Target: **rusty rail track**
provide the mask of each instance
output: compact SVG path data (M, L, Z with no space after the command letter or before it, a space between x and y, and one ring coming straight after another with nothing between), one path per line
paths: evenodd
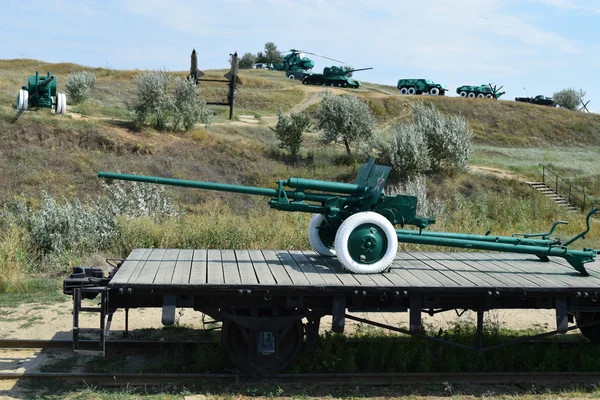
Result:
M190 341L165 341L125 340L106 340L107 349L157 349L182 345L184 346L189 345L191 346L201 344L215 344L219 342L208 339ZM0 339L0 349L73 349L73 344L72 340L45 340L29 339L25 340L17 339ZM80 340L80 349L92 349L98 347L98 340Z
M30 373L24 372L1 372L0 380L7 380L38 379L43 380L54 379L74 383L96 384L102 386L155 386L170 385L176 383L260 383L269 382L288 385L300 384L307 385L359 385L386 386L403 384L428 383L521 383L546 382L558 383L577 382L595 383L600 382L600 372L552 372L548 373L532 372L482 373L388 373L292 374L283 374L270 377L251 377L234 374L145 374L123 373L63 373L41 372Z

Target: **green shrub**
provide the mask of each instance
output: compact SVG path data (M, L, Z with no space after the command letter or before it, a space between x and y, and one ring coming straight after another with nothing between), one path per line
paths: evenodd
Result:
M396 123L392 125L387 135L380 134L374 142L374 146L384 161L394 167L394 172L401 178L405 178L411 175L441 169L464 169L467 165L473 137L473 133L464 117L458 116L445 117L432 105L427 106L419 101L412 105L413 109L412 120L409 124Z
M96 82L96 77L91 71L80 71L79 72L75 72L68 75L67 82L65 86L67 94L72 103L79 103L89 98Z
M191 129L196 123L201 122L205 124L209 124L211 120L212 112L200 98L198 86L191 80L184 80L180 78L175 78L174 85L173 129L177 130L180 125L187 131Z
M172 129L176 130L182 127L186 130L190 129L198 122L209 124L213 113L200 99L198 87L191 81L175 78L173 95L169 93L171 82L171 75L164 71L148 71L138 75L135 79L137 90L137 102L132 106L136 116L137 124L144 124L149 121L157 130L166 130L171 121Z
M404 179L410 175L424 173L430 170L431 164L426 138L422 131L417 129L415 125L395 123L390 128L390 130L385 137L380 134L375 141L374 146L378 152L380 161L393 167L394 176Z
M108 196L85 204L77 199L60 204L46 192L42 191L42 202L39 209L34 209L23 200L19 200L11 209L5 208L3 221L11 221L27 230L32 248L42 254L51 253L91 251L107 248L118 234L116 216L122 216L129 218L147 216L158 218L165 216L173 216L177 214L169 199L163 195L164 187L157 185L148 185L119 182L107 186Z
M303 140L303 132L309 128L310 124L310 118L304 114L291 112L289 116L285 116L282 109L280 107L278 114L278 121L275 128L271 128L277 135L280 142L279 147L288 150L293 158L296 158Z
M143 124L150 120L152 125L159 130L166 130L169 117L174 107L172 99L168 95L168 90L171 78L169 74L165 71L146 71L134 78L137 91L137 101L133 106L136 116L136 120L139 124Z
M431 158L432 168L437 169L444 167L461 169L467 166L472 140L474 135L464 117L456 115L449 117L443 116L436 108L433 104L427 106L421 101L413 103L413 123L416 129L422 132L426 139L429 152Z

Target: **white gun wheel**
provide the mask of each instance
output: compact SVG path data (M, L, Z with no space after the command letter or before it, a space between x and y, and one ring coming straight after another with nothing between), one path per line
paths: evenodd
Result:
M379 273L387 269L393 261L396 255L398 247L398 240L396 231L390 221L380 214L368 211L352 215L345 220L338 229L335 240L335 248L338 259L343 266L351 272L360 274Z
M18 110L18 111L22 109L23 101L24 93L23 95L24 90L22 88L18 93L16 103L16 110Z
M434 87L432 88L431 88L429 93L431 94L429 95L433 95L435 96L439 95L440 90L438 89L440 88Z
M469 94L468 92L468 96L469 98L473 98L477 97L475 95L475 93L471 92Z
M66 114L67 109L66 94L64 93L61 94L62 102L62 114Z
M22 107L21 109L25 111L26 110L28 109L28 100L29 94L27 90L23 90L23 102Z
M467 97L467 92L463 91L460 92L460 97Z
M411 95L415 95L416 93L416 89L414 87L410 87L409 89L408 87L408 94Z
M62 100L59 92L56 96L55 109L55 113L58 114L62 114Z
M483 98L486 96L482 93L480 93L476 96L479 98Z
M408 89L406 87L402 87L400 90L400 94L403 95L407 95L408 93Z
M326 218L321 214L313 214L310 220L308 228L308 236L309 242L314 251L323 256L332 257L336 255L334 248L330 247L324 243L319 231L320 231L319 227L321 227Z

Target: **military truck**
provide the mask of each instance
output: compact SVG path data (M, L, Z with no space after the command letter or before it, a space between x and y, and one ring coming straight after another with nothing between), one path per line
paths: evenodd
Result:
M448 90L444 85L436 83L430 80L424 79L400 79L397 84L397 88L400 90L400 94L405 95L409 95L422 94L424 93L432 95L440 95L444 96L446 91Z
M556 104L551 97L546 97L542 95L538 95L532 98L528 97L519 97L515 98L515 101L520 102L524 102L539 105L554 107L556 107Z

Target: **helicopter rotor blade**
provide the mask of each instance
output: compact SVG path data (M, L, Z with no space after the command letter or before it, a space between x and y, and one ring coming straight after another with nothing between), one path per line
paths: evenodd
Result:
M300 52L313 55L327 59L340 63L345 64L345 62L343 61L338 60L328 57L324 56L314 53L306 51L298 50L296 51Z

